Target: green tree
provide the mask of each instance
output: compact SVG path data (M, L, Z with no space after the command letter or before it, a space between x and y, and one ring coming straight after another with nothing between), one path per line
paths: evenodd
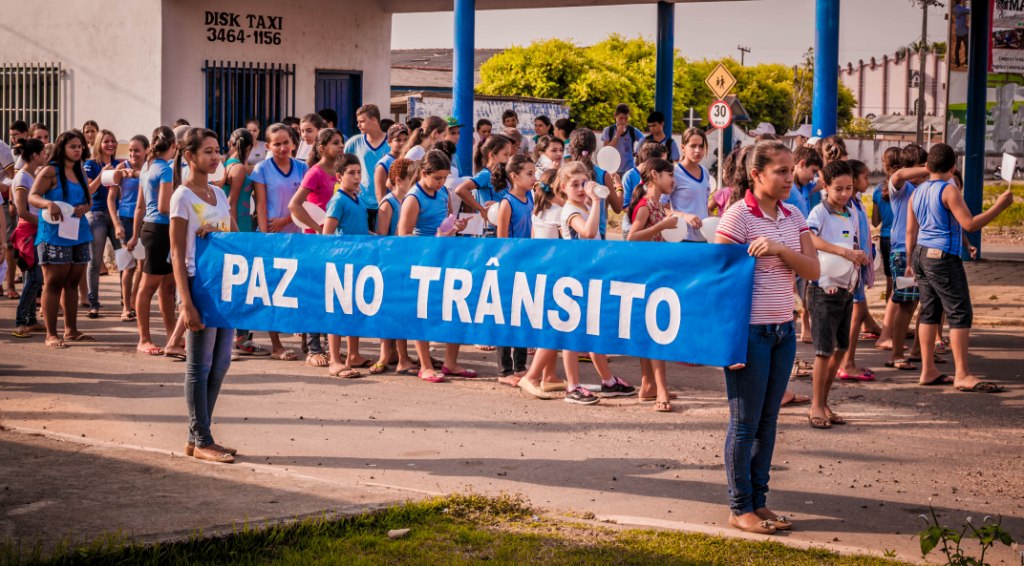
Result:
M656 49L654 44L641 38L628 38L613 33L602 42L585 48L562 40L539 41L524 47L517 46L496 55L482 65L479 94L539 97L566 99L575 120L583 126L597 129L612 123L615 105L626 102L633 110L631 123L643 129L646 116L654 107L654 88ZM810 111L813 56L809 53L807 59L796 71L783 65L771 64L743 66L731 58L720 60L738 79L735 91L755 122L770 122L780 131L799 124ZM719 60L690 60L677 56L674 70L673 131L683 131L685 114L691 106L703 114L714 98L703 82ZM839 102L839 123L844 126L852 117L852 109L856 104L852 92L840 85Z
M793 83L794 105L793 120L790 126L794 128L806 121L811 116L813 101L814 53L812 48L805 53L803 63L791 71L794 75ZM853 118L853 109L858 105L854 93L840 81L838 85L837 104L837 125L840 130L844 130Z

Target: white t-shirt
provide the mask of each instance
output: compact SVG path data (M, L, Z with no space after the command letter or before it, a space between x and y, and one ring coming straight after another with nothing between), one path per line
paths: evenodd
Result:
M34 182L34 176L23 170L18 170L14 175L12 183L12 189L15 191L22 187L22 190L30 191ZM32 216L38 216L39 209L29 203L29 211ZM15 193L12 191L11 199L15 199Z
M426 150L420 145L416 145L408 150L405 155L405 158L414 161L421 161L426 154Z
M561 237L564 239L586 239L576 233L571 227L569 222L573 216L579 215L585 223L589 217L589 212L581 208L574 204L568 202L561 208L560 215Z
M225 193L211 184L211 189L216 198L216 206L212 205L200 198L188 187L181 185L172 194L170 205L170 219L178 218L185 219L188 224L188 230L186 234L186 264L187 272L190 277L195 275L195 244L196 234L202 225L213 225L224 231L230 230L230 209Z
M256 141L247 159L247 164L254 165L262 161L270 156L270 154L267 150L266 142L262 141Z
M560 239L560 232L562 205L553 204L545 210L533 215L533 237L539 239Z
M11 184L6 180L10 177L7 174L6 169L14 165L16 160L10 147L6 142L0 140L0 182L9 185Z

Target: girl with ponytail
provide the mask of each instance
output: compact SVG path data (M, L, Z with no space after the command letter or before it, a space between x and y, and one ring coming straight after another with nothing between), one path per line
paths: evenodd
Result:
M429 116L423 121L422 125L415 129L412 133L406 145L407 149L405 157L414 161L420 161L433 146L437 142L444 140L448 127L447 121L437 116Z

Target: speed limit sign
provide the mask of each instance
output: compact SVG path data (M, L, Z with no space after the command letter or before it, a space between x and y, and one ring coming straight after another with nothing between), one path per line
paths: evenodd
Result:
M708 118L709 122L714 128L721 129L729 127L732 123L733 117L731 108L729 104L723 100L715 100L708 109Z

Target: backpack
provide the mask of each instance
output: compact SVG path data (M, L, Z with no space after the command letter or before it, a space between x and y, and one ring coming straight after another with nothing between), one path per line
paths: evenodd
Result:
M627 125L627 133L630 138L632 147L633 146L634 148L637 142L636 133L636 128L630 125ZM604 134L608 136L610 139L614 137L614 132L616 127L617 126L613 124L605 129Z

